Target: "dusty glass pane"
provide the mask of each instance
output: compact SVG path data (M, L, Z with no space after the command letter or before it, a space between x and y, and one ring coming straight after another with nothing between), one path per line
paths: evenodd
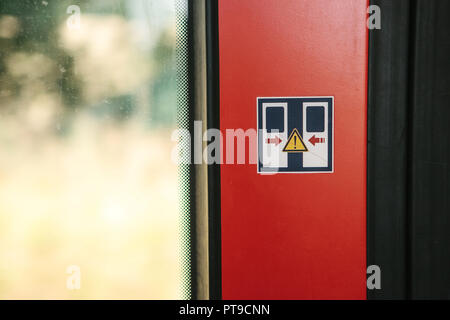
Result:
M176 127L175 0L107 0L73 1L56 0L34 1L2 0L0 4L0 299L31 298L159 298L180 298L181 273L177 177L177 166L170 161L172 148L171 133Z

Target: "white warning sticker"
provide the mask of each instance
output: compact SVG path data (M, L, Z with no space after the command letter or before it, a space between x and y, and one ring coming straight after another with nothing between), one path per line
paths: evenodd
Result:
M334 142L334 97L283 97L281 98L258 98L258 153L259 157L258 168L258 173L321 173L334 171Z

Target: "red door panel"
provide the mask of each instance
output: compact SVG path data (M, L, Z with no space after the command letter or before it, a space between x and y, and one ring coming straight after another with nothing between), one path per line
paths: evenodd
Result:
M255 164L235 165L221 164L222 296L227 299L366 299L366 111L368 44L368 31L366 27L367 1L358 0L219 0L220 113L221 130L256 128L257 116L256 99L263 97L334 96L334 173L260 175Z

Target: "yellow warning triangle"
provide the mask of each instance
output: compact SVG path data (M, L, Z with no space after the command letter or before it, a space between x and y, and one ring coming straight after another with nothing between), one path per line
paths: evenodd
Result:
M283 150L283 152L307 152L308 150L306 146L303 141L303 140L298 131L295 127L294 129L290 135L288 140Z

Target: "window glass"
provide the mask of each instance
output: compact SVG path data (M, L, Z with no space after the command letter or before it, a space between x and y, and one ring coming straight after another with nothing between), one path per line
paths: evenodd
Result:
M284 132L284 108L282 107L269 107L267 108L266 109L266 127L268 132Z
M325 128L325 108L323 107L307 107L306 110L306 115L307 119L306 120L307 132L324 132Z
M75 298L176 299L181 297L181 244L179 232L178 167L170 161L173 143L170 136L177 126L176 9L175 0L95 0L73 1L58 0L34 1L1 0L0 6L0 299L54 298L59 299Z

